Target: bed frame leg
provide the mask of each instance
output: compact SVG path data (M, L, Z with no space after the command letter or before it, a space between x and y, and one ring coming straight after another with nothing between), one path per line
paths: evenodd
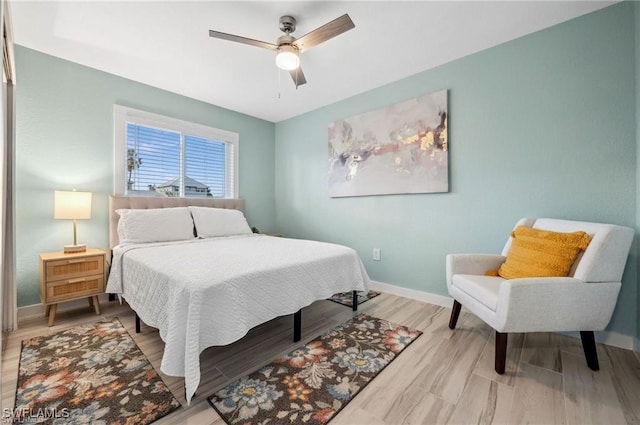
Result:
M301 340L301 325L302 311L301 309L294 313L294 342L297 342Z
M357 311L358 307L358 295L356 290L354 290L352 296L353 296L352 303L352 311Z
M140 319L137 313L135 315L135 327L136 333L140 333L141 332L140 327L141 329L140 320Z

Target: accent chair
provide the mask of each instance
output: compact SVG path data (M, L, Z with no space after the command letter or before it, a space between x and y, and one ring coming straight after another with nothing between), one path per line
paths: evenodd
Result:
M516 228L520 226L563 233L582 231L592 237L585 250L578 255L566 277L526 277L506 279L495 273L505 261L513 243L513 232L500 255L482 254L449 254L446 258L446 275L448 291L454 301L449 324L449 329L455 329L462 305L495 330L495 369L498 374L504 374L508 333L535 332L560 332L579 331L588 367L593 370L599 370L594 331L605 330L614 311L621 286L621 280L634 234L633 228L607 224L544 218L524 218L517 223Z

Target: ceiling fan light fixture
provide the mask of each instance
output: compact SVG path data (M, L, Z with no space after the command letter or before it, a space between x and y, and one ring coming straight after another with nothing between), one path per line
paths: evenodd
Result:
M296 88L307 83L305 76L301 68L299 55L320 44L356 27L347 13L337 18L315 29L299 38L292 36L296 29L296 19L289 15L281 16L279 20L279 28L285 34L278 38L276 43L271 43L217 31L209 30L209 37L221 39L253 46L276 52L276 63L277 67L288 72L292 78Z
M281 69L288 71L294 70L300 67L300 59L298 53L297 48L291 45L284 45L279 47L278 48L276 58L276 65Z

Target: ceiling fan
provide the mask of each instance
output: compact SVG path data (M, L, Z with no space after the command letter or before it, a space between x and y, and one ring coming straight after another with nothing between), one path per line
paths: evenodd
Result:
M286 34L279 37L276 44L261 41L217 31L209 30L210 37L222 39L241 43L276 51L276 65L280 68L289 72L297 88L297 87L306 83L306 79L300 65L300 61L299 54L306 51L315 46L356 27L348 15L349 14L345 14L297 39L291 35L296 30L296 21L294 17L287 15L280 17L279 22L279 28Z

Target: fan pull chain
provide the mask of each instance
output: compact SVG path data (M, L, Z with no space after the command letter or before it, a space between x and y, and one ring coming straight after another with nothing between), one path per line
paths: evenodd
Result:
M278 91L277 98L280 99L281 97L281 73L279 69L277 67L276 70L278 78Z

